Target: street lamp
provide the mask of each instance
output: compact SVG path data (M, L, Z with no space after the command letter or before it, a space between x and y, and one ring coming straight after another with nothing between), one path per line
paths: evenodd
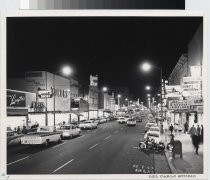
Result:
M107 87L103 87L102 89L103 93L103 108L106 109L107 107L105 96L105 94L108 90L108 88Z
M119 93L117 97L118 97L118 106L120 109L120 101L121 95Z
M151 63L150 65L148 62L144 62L146 63L143 63L141 67L143 71L147 71L145 72L150 71L151 67Z
M152 88L150 86L146 86L145 88L146 90L150 90Z
M107 87L103 87L102 91L103 89L103 92L107 92L108 88Z
M55 107L56 103L55 94L56 96L55 89L55 75L59 74L61 72L63 75L68 76L72 74L72 70L71 67L67 66L64 66L61 71L56 72L58 73L53 74L53 91L54 89L53 95L54 109L53 113L54 117L54 127L55 125L55 109L56 111ZM70 96L70 89L71 83L70 82L72 81L69 82L70 86L69 84L69 98ZM70 100L70 112L71 110L71 98Z
M147 97L151 97L151 95L149 94L147 94Z
M161 110L161 123L162 123L163 119L162 121L163 117L163 108L162 103L163 105L162 98L162 67L158 67L150 64L148 62L144 62L146 63L143 63L141 67L142 67L142 70L146 72L150 71L152 67L158 69L160 72L160 85L161 89L160 92L160 96ZM161 125L161 130L163 133L163 129L162 124Z

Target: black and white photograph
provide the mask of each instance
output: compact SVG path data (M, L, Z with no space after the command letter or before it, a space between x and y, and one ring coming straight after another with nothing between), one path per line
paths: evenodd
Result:
M207 129L204 111L205 98L204 93L204 80L205 64L203 43L204 39L204 16L157 16L128 16L121 16L58 16L32 16L6 17L6 114L6 161L7 175L136 175L140 179L145 175L150 175L151 178L157 177L167 178L171 176L185 174L195 178L197 174L204 175L204 160L206 156L204 152L207 142L204 135Z

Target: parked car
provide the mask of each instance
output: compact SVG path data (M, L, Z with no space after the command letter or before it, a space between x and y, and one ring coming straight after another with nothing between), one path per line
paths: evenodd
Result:
M79 123L79 128L84 129L93 129L97 128L97 122L96 122L93 120L89 120L84 122L80 124Z
M136 120L135 120L131 118L127 121L127 126L136 126Z
M16 131L14 131L9 127L7 127L7 144L8 146L12 145L16 145L21 143L21 137L24 135L22 134L18 134L14 132Z
M68 124L70 125L64 125L60 126L57 130L61 132L62 132L62 139L65 138L71 138L75 136L79 136L81 132L80 128L79 128L76 126L72 124Z
M155 123L147 123L145 127L145 132L146 132L151 128L149 127L156 126L158 125Z
M144 138L146 138L144 139L149 138L149 140L154 140L155 143L159 144L161 141L161 137L159 132L154 131L150 132L152 131L149 131L145 133Z
M53 126L40 126L37 128L37 132L28 133L22 137L21 138L21 144L30 145L38 145L42 144L46 146L47 147L49 143L54 142L60 142L61 140L62 134L63 133L55 130L57 129Z
M99 125L100 124L107 122L107 121L106 117L101 117L99 121Z

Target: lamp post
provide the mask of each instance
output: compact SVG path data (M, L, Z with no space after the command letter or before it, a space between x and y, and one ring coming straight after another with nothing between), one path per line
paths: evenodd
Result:
M106 104L105 94L108 90L108 88L107 87L103 87L102 91L103 89L103 98L104 104L103 102L104 109L106 109L107 103Z
M146 62L141 65L141 69L146 72L150 71L152 67L157 69L158 71L159 69L160 75L160 97L161 111L161 132L163 132L163 121L162 123L163 119L163 108L162 103L163 105L162 98L162 67L158 67L150 64L147 62Z
M55 99L56 94L55 83L55 76L61 72L59 70L57 73L53 74L53 108L54 106L53 110L54 124L55 127L55 115L56 107L55 109L56 101L56 97ZM62 71L62 74L66 76L68 76L72 73L72 69L68 66L64 66L61 71ZM70 92L70 88L71 84L69 80L69 92L70 106L70 111L71 109L71 105Z
M120 100L121 96L122 95L118 94L118 107L120 110Z

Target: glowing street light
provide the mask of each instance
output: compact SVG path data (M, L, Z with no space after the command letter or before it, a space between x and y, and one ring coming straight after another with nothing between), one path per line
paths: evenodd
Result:
M103 92L107 92L108 88L107 87L103 87Z
M149 94L147 94L147 97L151 97L151 95Z
M146 90L150 90L152 88L150 86L146 86L145 88Z
M150 64L146 62L144 63L143 63L141 67L143 71L147 72L150 71L151 67L151 64Z
M71 67L67 66L64 66L62 70L62 73L67 76L71 75L72 74L72 70Z

